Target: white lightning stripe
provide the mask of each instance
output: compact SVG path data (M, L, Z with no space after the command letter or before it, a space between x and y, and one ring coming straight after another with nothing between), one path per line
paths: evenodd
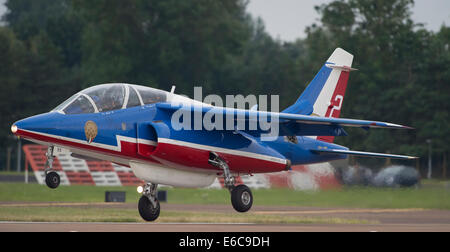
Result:
M74 138L65 137L56 135L33 131L20 129L23 131L31 133L48 137L55 138L61 140L67 141L84 145L88 146L92 146L100 148L114 151L121 152L121 142L138 143L146 144L155 146L158 144L155 142L150 140L142 139L137 139L135 138L118 135L116 135L116 140L118 144L116 146L112 145L104 144L93 142L89 144L86 140L82 140Z
M187 142L164 138L158 138L158 142L182 146L186 146L186 147L209 151L218 152L234 155L238 156L247 157L273 162L279 163L282 164L286 164L288 160L266 155L264 155L250 152L234 150L211 146L198 144Z
M137 139L137 142L140 144L144 144L148 145L157 146L157 142L151 140L141 139Z

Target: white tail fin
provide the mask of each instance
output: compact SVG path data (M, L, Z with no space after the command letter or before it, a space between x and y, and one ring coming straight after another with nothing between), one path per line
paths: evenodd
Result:
M352 55L340 48L337 48L328 60L325 66L332 69L327 80L326 81L313 106L313 113L318 116L325 117L339 118L345 94L350 71L352 70L353 55Z

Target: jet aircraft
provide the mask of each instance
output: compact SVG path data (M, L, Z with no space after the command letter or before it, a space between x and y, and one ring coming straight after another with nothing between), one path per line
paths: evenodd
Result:
M141 187L142 195L138 204L139 213L145 221L154 221L159 217L160 205L156 195L158 184L179 187L205 187L211 185L217 177L223 177L225 186L230 192L232 205L237 212L247 212L253 205L252 191L245 185L235 183L235 177L260 173L272 173L290 170L292 165L302 165L344 159L351 155L405 159L416 158L409 156L354 151L333 143L334 137L347 135L343 127L403 129L411 129L405 126L383 122L339 118L350 73L352 70L353 55L338 47L294 104L281 112L260 111L255 107L249 110L214 106L170 92L142 86L118 83L94 86L77 93L49 112L15 122L10 129L14 134L25 139L48 146L46 168L46 184L51 188L58 188L61 178L52 168L55 147L67 149L80 156L109 161L131 168L135 175L146 183ZM220 122L229 127L206 129L205 125L196 128L194 121L187 118L206 117L208 113L213 115L215 123ZM254 123L263 119L271 123L276 122L277 135L266 141L263 137L268 133L268 129ZM174 124L174 114L182 115L184 127Z

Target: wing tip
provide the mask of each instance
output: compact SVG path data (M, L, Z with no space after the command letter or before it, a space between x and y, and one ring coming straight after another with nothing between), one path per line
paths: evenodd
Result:
M419 157L412 156L400 155L384 153L377 153L369 152L357 151L341 149L312 149L314 150L309 150L311 151L319 154L323 153L336 154L351 155L364 157L383 158L401 159L410 160L419 159Z
M386 124L389 128L402 129L411 130L415 130L415 128L403 125L390 123L386 123Z

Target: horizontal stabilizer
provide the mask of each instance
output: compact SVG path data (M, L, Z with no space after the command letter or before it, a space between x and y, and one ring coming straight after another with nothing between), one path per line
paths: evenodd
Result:
M347 66L339 65L330 64L326 64L326 66L330 68L339 70L347 72L356 71L359 69L352 68Z
M317 153L319 153L342 154L349 155L361 156L370 157L387 158L400 159L417 159L418 157L399 155L390 154L378 153L367 152L355 151L348 150L334 149L315 149L310 151Z

